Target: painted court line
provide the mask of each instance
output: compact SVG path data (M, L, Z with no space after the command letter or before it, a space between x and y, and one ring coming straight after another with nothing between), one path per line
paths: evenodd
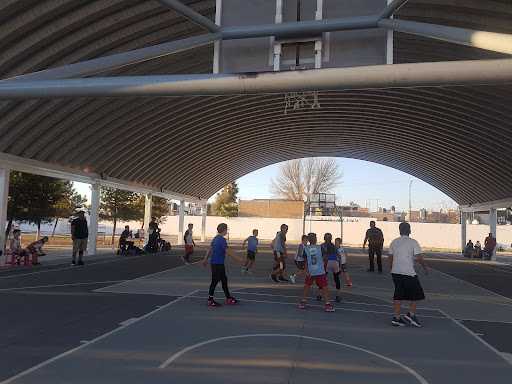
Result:
M292 298L300 300L302 296L281 295L269 294L255 293L238 291L239 294L262 296L281 297ZM371 306L380 306L389 308L393 308L395 306L388 304L380 304L364 303L342 300L341 302L343 303L360 305ZM419 308L419 310L424 311L422 310L431 311L437 311L437 309L425 308ZM367 295L359 294L361 296L365 296ZM246 289L248 288L244 288L242 289ZM348 292L351 293L353 292Z
M0 291L7 291L20 290L29 289L50 288L58 287L77 286L84 285L103 284L126 281L128 280L114 280L112 281L106 281L90 282L78 283L62 284L52 285L30 286L26 287L6 288L0 289Z
M136 323L141 320L146 318L158 312L163 309L168 307L196 293L198 291L194 291L187 295L178 298L138 318L133 321L119 327L96 338L70 350L58 355L39 364L12 377L2 382L2 384L7 384L12 382L24 376L61 358L69 355L83 348L92 344Z
M340 307L335 307L336 311L346 311L368 313L373 313L384 314L392 316L392 312L390 311L385 312L381 311L377 311L357 309L352 309ZM260 300L250 299L245 299L242 301L247 302L264 303L271 304L288 305L292 305L298 307L299 302L295 303L284 302L278 301ZM428 315L423 315L422 313L421 318L427 318L446 319L445 317ZM321 308L325 308L325 304L320 305L312 304L307 303L307 307ZM206 296L194 296L190 295L189 298L205 299ZM198 292L204 292L202 291L195 291Z
M107 289L120 285L127 283L136 281L160 274L171 271L171 270L175 270L189 266L187 265L180 265L182 266L174 267L170 268L162 271L147 275L141 276L141 277L115 284L95 290L94 291L94 292L98 291L99 293L103 289ZM193 265L198 263L202 261L198 261L190 264ZM148 280L152 280L150 277Z
M398 366L410 373L422 384L429 384L424 378L411 368L397 361L372 351L348 344L333 341L324 339L300 335L286 334L247 334L245 335L227 336L208 340L185 348L173 355L158 367L162 369L166 367L171 363L184 354L196 348L209 344L224 340L244 338L257 337L289 337L305 339L318 341L341 346L346 347L370 354L380 358Z
M511 365L512 365L512 361L509 361L504 355L491 345L481 338L477 336L474 332L469 329L442 310L439 310L439 312L443 313L446 317L462 328L466 331L472 336L483 344L499 356L504 360Z
M117 262L121 260L126 260L143 256L147 256L145 255L137 255L135 256L128 257L121 259L107 260L94 263L90 262L89 262L82 266L68 266L68 267L52 269L32 272L26 273L22 273L9 276L6 276L0 277L0 279L6 279L13 278L30 275L53 272L58 271L71 269L82 268L95 265L112 262Z

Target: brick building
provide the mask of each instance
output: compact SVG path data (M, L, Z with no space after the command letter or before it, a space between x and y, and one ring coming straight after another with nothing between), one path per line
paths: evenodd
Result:
M239 200L239 210L238 217L257 217L280 218L303 218L304 212L304 203L302 200L294 201L271 199L257 199L253 200Z

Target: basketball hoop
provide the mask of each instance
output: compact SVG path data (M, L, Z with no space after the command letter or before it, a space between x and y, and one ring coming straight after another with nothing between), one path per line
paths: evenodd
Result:
M312 109L320 109L320 104L318 100L318 91L313 91L311 92L303 92L301 93L297 92L285 93L285 107L284 114L287 115L287 110L293 106L293 110L299 109L308 106Z

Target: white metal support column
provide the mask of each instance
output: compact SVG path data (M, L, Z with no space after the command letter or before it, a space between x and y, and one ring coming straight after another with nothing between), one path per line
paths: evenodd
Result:
M322 57L323 43L322 39L318 40L315 40L315 69L318 69L322 67ZM315 13L315 20L322 20L323 18L323 0L317 0L317 9Z
M394 48L393 39L393 30L389 29L387 35L387 45L386 49L387 51L386 64L393 64L394 59L393 52ZM388 0L388 7L392 2L392 0ZM392 14L389 18L393 18Z
M212 73L216 74L220 73L220 58L221 48L220 41L218 40L214 42L213 68ZM216 0L216 7L215 24L219 26L221 26L222 22L222 0Z
M208 205L204 204L201 209L202 218L201 233L201 242L205 242L206 240L206 235L205 237L206 229L206 222L207 210L207 206Z
M152 194L145 194L145 200L144 221L144 232L145 240L148 240L149 238L148 232L149 228L149 223L151 222L152 210Z
M7 209L9 186L9 176L10 172L9 168L1 167L0 170L0 250L5 251L6 240L7 236L5 234L6 229L7 213Z
M493 236L493 237L497 238L497 212L496 208L492 208L489 210L490 216L490 232ZM492 261L496 261L496 248L498 247L495 247L491 259Z
M464 250L466 245L467 227L467 212L463 211L460 212L461 228L461 250Z
M99 212L100 194L100 185L95 183L96 184L91 184L91 202L89 222L90 225L89 236L88 255L90 256L96 254L97 249L98 229Z
M183 245L184 225L185 200L180 200L179 211L179 220L178 237L177 244L179 245Z

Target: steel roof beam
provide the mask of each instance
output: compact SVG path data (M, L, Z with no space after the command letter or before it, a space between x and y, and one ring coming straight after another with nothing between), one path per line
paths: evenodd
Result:
M259 25L238 27L230 27L222 28L221 31L225 40L273 36L277 38L298 37L315 35L325 32L377 28L378 26L378 16L362 16L360 17L354 17L318 20Z
M220 32L220 27L213 22L207 18L198 13L177 0L156 0L163 5L177 12L186 18L200 26L212 32Z
M379 27L395 31L418 35L468 46L509 54L512 54L512 35L508 34L488 32L447 26L393 19L383 19L378 22Z
M484 210L497 209L504 208L508 208L512 207L512 195L510 198L486 202L471 204L466 205L462 205L459 207L462 212L470 212Z
M132 182L107 176L76 169L12 155L0 152L0 160L3 167L6 167L13 171L23 172L73 181L91 184L98 184L104 187L115 188L145 194L150 193L154 196L159 196L170 199L179 200L186 200L187 202L202 203L206 202L208 198L202 198L190 196Z
M196 95L258 94L359 89L374 89L468 85L483 85L512 83L512 58L498 60L479 60L402 64L341 68L335 68L299 71L270 72L241 74L210 74L116 77L16 82L0 84L0 100L99 97L150 97Z
M408 0L395 0L389 4L384 10L379 13L378 18L380 19L389 18L405 4Z
M222 38L221 33L210 33L148 47L103 57L37 72L6 79L0 82L0 83L42 80L48 80L74 78L86 76L132 64L194 48L209 44Z

